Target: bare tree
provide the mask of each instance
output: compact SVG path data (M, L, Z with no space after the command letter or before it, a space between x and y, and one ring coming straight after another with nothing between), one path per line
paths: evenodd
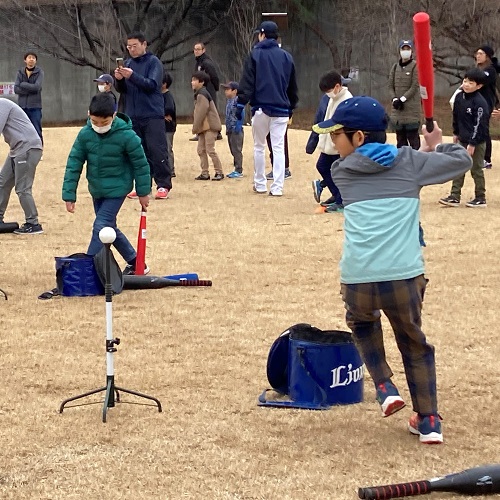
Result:
M235 79L241 70L244 61L251 50L255 40L254 30L261 20L261 12L262 2L259 0L235 0L232 5L228 15L227 22L228 30L233 40L232 44L233 48L234 58L231 62L231 67L228 68L229 74L233 74Z
M40 1L6 0L0 8L0 39L32 47L79 66L89 66L102 71L114 66L114 58L126 54L125 41L126 34L138 30L145 32L151 49L164 63L176 61L190 55L193 40L210 39L230 12L233 0L166 0L154 2L150 0L47 0Z

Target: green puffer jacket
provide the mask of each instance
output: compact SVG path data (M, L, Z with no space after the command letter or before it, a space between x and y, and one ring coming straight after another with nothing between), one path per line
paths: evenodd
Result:
M414 60L412 60L402 66L398 63L395 63L390 70L388 85L391 99L391 110L390 117L393 128L397 130L401 125L411 125L418 130L421 119L421 102L420 89L418 81L418 69ZM404 104L404 109L398 110L392 108L392 99L405 96L407 100Z
M87 163L86 170L89 191L93 198L114 198L123 197L133 190L135 180L135 188L138 196L147 196L151 190L151 183L150 168L139 137L132 129L132 124L130 119L126 114L118 113L113 121L110 131L103 134L98 134L92 129L90 119L80 131L75 141L68 157L62 189L62 197L64 201L75 202L78 183L85 163Z

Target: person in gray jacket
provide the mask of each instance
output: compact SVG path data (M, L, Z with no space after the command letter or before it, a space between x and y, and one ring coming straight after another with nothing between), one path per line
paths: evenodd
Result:
M396 386L392 381L393 373L386 359L381 318L382 310L388 318L400 351L414 411L407 429L425 444L440 444L443 440L437 398L435 357L434 348L427 340L422 328L422 305L427 282L419 236L420 192L423 186L443 183L465 173L472 165L472 159L465 149L457 144L442 144L442 132L434 121L434 130L430 133L423 127L424 145L418 152L406 146L399 149L386 143L387 120L384 107L374 99L365 96L351 98L339 103L331 119L312 126L315 133L329 134L340 156L332 165L332 178L342 195L344 210L344 241L340 267L341 291L346 311L346 321L352 332L354 341L369 373L375 384L376 397L385 418L406 406Z
M411 40L402 40L399 44L399 49L400 57L399 61L392 66L389 76L389 90L392 101L392 109L390 117L392 126L396 133L398 148L404 146L409 145L414 149L420 149L420 137L419 132L421 117L421 99L419 90L418 75L418 69L412 56L413 46Z
M14 89L15 94L19 95L18 103L31 121L43 144L42 127L42 100L41 95L44 77L44 73L42 69L37 66L37 55L33 52L27 52L24 56L25 68L19 69L16 78Z
M42 156L42 142L35 128L25 113L16 103L4 98L0 98L0 134L3 134L5 141L10 147L10 151L0 172L0 223L3 221L13 187L18 196L20 204L25 214L26 223L14 231L15 234L36 234L43 233L42 227L39 223L37 209L32 194L32 188L37 166Z

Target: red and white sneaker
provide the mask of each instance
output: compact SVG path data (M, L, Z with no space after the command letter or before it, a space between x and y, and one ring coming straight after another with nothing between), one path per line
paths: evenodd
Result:
M131 192L127 195L127 198L132 199L137 199L139 198L135 190Z
M382 415L383 417L387 417L395 413L405 407L405 402L401 397L396 387L390 379L381 383L376 386L376 398L381 407Z
M159 187L155 196L155 199L167 199L169 194L169 190L166 188L160 187L160 189Z
M408 425L409 432L414 435L418 435L421 443L428 444L439 444L443 443L443 436L441 428L441 422L442 418L438 414L428 415L422 415L415 413L410 419Z

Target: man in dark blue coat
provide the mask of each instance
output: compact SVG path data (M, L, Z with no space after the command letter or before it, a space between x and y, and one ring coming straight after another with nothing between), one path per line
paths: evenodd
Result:
M164 71L161 61L155 56L147 51L147 44L144 34L140 32L135 32L128 35L127 40L127 48L131 57L125 61L123 67L117 67L114 73L117 91L125 95L125 112L132 120L133 129L141 139L150 167L152 176L157 186L156 199L166 199L172 187L171 180L171 173L167 159L168 155L164 127L164 102L161 90ZM137 198L137 194L133 192L129 194L129 198Z
M254 191L258 193L267 193L267 188L265 170L265 158L266 136L270 133L274 160L273 167L273 181L268 194L282 197L285 171L284 138L288 122L298 102L297 87L294 62L292 56L280 47L277 40L279 36L277 24L271 21L264 21L256 31L259 41L255 46L245 62L241 79L239 84L238 97L239 113L242 114L244 105L250 103L252 114L252 128L254 143Z

